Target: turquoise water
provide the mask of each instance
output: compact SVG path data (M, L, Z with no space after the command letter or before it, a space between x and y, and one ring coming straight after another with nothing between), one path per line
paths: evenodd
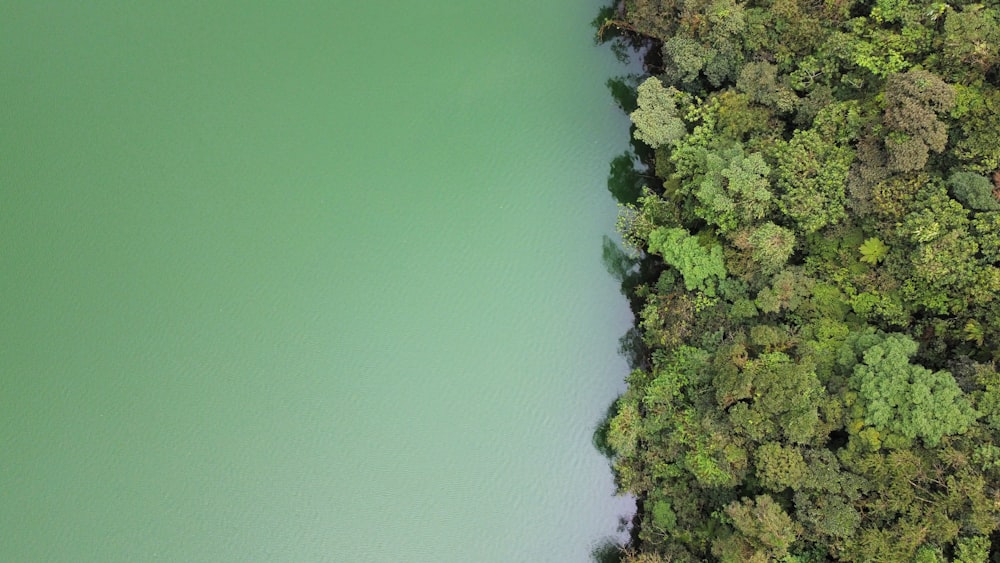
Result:
M621 69L610 53L592 45L589 25L598 3L497 2L466 6L442 2L89 2L6 2L0 14L0 261L0 530L0 559L11 561L587 561L594 545L615 531L630 502L615 497L608 463L591 447L591 433L628 371L615 350L632 317L600 260L601 237L612 231L616 208L604 185L608 161L627 143L627 118L616 111L602 83Z

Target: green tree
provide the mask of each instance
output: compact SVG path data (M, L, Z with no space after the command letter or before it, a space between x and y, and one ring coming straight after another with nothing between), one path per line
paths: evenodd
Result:
M712 551L724 561L768 561L779 560L787 555L790 547L800 533L801 526L792 520L770 495L764 495L731 503L725 508L725 514L731 519L733 526L739 533L728 542L717 542Z
M793 267L788 267L772 277L770 285L760 290L756 299L756 304L760 311L766 313L777 313L783 310L795 310L808 301L812 294L815 280L804 274L800 269Z
M979 247L970 230L969 211L958 202L950 198L941 185L931 184L924 191L920 200L896 231L907 240L906 261L894 261L892 268L904 281L900 291L905 299L937 314L960 313L972 306L983 305L993 300L992 292L1000 288L991 267L981 263L977 258Z
M749 136L755 139L766 138L773 136L775 132L773 128L773 113L765 107L752 103L747 95L730 89L722 92L713 98L718 101L718 115L717 134L724 138L742 141Z
M796 363L787 355L781 352L770 352L748 361L742 369L729 372L721 372L716 376L715 392L718 405L727 410L734 431L743 435L756 442L783 440L788 442L802 444L811 442L817 438L816 432L819 427L819 405L826 401L826 394L816 375L814 368L809 363Z
M987 8L980 4L971 4L963 7L961 11L948 9L944 24L944 60L949 70L960 77L964 81L972 81L1000 65L1000 16L996 8Z
M992 88L973 85L957 87L957 102L950 115L954 121L952 142L954 146L952 153L970 170L983 173L989 173L1000 168L1000 143L996 143L997 133L997 122L996 117L1000 112L1000 88Z
M793 111L799 102L798 97L792 89L781 83L776 65L765 62L753 62L744 66L737 81L737 88L749 96L752 101L772 108L780 112L787 113Z
M635 453L640 432L641 418L637 403L634 399L623 398L618 401L617 413L611 421L608 434L608 442L611 447L618 455L629 456Z
M972 232L979 247L980 252L988 263L995 263L1000 262L1000 213L997 212L977 213L972 222Z
M689 37L677 35L668 39L663 45L662 50L667 66L667 74L672 78L674 83L691 83L697 80L706 64L715 54L712 49Z
M811 535L824 544L830 545L833 549L844 540L853 537L861 523L861 516L849 500L840 495L826 493L816 494L808 494L803 491L795 495L796 515L802 524L808 527Z
M987 563L989 556L989 549L990 543L988 538L983 536L961 537L956 543L954 563Z
M755 455L757 476L763 486L775 492L781 492L787 488L798 489L802 487L807 473L808 467L799 449L773 442L769 442L757 448Z

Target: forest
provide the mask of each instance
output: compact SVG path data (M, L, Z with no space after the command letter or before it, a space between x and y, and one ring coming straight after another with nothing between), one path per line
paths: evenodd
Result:
M622 560L631 563L683 562L844 561L986 562L1000 557L1000 218L1000 2L911 0L626 0L599 15L598 33L647 45L643 77L611 85L633 122L634 154L622 156L638 189L623 198L618 225L628 254L620 257L620 273L637 318L630 347L634 369L605 429L618 487L637 498L638 512Z

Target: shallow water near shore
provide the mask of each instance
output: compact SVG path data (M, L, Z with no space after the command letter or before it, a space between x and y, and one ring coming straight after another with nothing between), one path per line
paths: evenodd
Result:
M600 3L297 2L251 6L235 2L7 2L1 22L0 133L0 383L0 561L588 561L593 547L616 531L631 502L614 496L609 464L591 446L591 433L628 372L616 342L632 322L626 303L600 261L602 237L613 230L616 205L604 186L610 159L627 145L627 119L615 108L603 81L623 70L609 51L593 45L590 25Z

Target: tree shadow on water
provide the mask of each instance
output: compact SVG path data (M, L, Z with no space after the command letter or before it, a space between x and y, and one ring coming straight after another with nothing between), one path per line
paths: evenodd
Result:
M643 186L658 181L651 173L650 164L653 160L653 152L650 147L634 138L634 125L630 127L629 149L613 158L610 163L607 181L607 189L619 204L636 204L641 193ZM641 78L637 75L631 74L609 78L606 83L610 95L622 112L629 115L638 108L637 89Z
M637 327L633 326L619 339L619 347L618 352L626 361L631 370L640 370L648 371L651 367L648 360L649 356L648 348L642 338L641 332Z
M614 279L620 283L624 283L632 278L635 274L639 265L640 259L638 256L632 255L626 252L610 236L604 235L602 241L602 261L606 270Z
M623 204L636 204L640 195L646 178L635 167L635 156L630 152L625 152L611 160L607 184L608 190L617 202Z
M594 563L619 563L624 560L627 554L627 544L622 544L622 539L608 536L596 543L591 551L591 558ZM617 531L621 534L630 533L632 523L632 519L621 515L618 519L618 526Z
M613 100L620 110L627 115L638 109L637 93L637 89L640 83L641 77L636 74L627 74L609 78L605 83Z
M621 563L625 556L624 548L619 541L612 538L606 538L595 546L591 552L591 558L594 563Z

